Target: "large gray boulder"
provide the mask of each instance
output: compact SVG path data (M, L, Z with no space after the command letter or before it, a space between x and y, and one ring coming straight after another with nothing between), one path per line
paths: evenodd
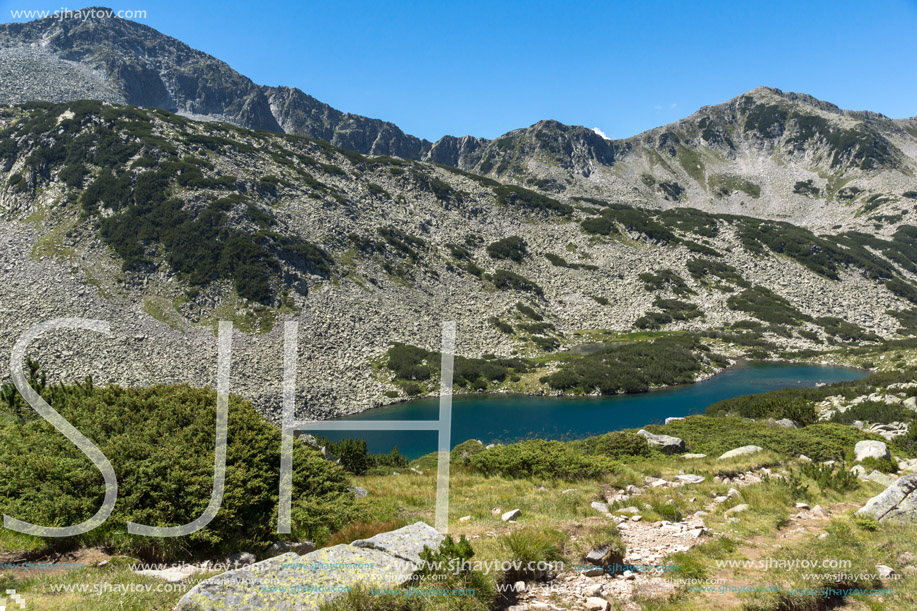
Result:
M917 474L902 476L884 491L871 499L858 511L858 515L864 515L872 517L881 522L917 524Z
M760 447L755 445L746 445L726 452L719 457L719 460L723 460L745 455L753 454L764 450Z
M867 458L886 459L890 457L887 446L884 442L872 440L865 440L857 443L854 448L855 456L855 460L859 462Z
M685 443L682 439L672 436L651 433L641 428L637 433L645 437L649 445L658 448L663 454L671 454L682 453L686 451Z
M393 556L418 564L421 562L420 554L426 546L432 549L438 549L444 539L443 535L426 523L419 522L393 531L379 534L368 539L356 540L351 544L357 547L380 550Z
M259 611L266 609L281 611L316 611L321 604L360 584L371 587L394 588L407 584L419 566L419 555L425 545L438 548L444 538L427 524L419 523L350 544L320 549L301 556L291 552L213 577L198 584L183 596L176 607L176 611L212 611L229 609L245 611Z

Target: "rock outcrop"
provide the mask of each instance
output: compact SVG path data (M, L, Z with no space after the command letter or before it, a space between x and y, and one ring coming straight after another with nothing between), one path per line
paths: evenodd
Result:
M320 549L301 556L291 552L213 577L198 584L182 597L175 610L182 611L229 609L244 611L260 611L266 609L281 611L314 611L324 602L339 596L349 588L359 585L385 587L397 587L407 582L419 567L421 553L425 546L437 549L445 538L425 523L417 523L403 528L349 544Z
M917 473L901 477L880 494L872 498L857 513L861 515L872 517L881 522L917 524Z
M685 452L686 448L684 440L680 438L672 436L660 434L654 434L642 429L636 433L644 437L649 445L658 449L665 454L675 454Z

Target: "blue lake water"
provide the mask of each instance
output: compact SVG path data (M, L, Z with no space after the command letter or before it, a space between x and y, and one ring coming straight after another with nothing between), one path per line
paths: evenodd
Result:
M510 442L533 438L568 440L651 424L662 424L665 418L703 413L708 405L727 398L791 387L813 387L817 384L854 380L868 375L862 371L843 367L776 363L746 363L703 382L637 394L596 397L541 397L521 395L466 395L453 397L452 447L469 439L477 439L486 444L493 442ZM332 440L354 437L365 438L370 452L387 452L396 446L403 455L415 458L436 450L437 431L381 431L315 432ZM434 420L438 418L439 398L421 399L338 419L343 420Z

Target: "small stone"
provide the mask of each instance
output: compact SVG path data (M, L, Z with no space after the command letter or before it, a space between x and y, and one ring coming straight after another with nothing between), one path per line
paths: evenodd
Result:
M807 503L798 502L795 504L795 508L803 510L807 510L811 508L810 507Z
M751 505L745 504L739 504L727 510L724 515L728 515L743 512L749 509Z
M520 581L515 582L513 587L515 592L525 592L526 590L526 586L525 582L520 580Z
M460 522L467 522L471 520L472 516L468 515L466 516L464 516L459 519Z
M681 455L681 458L688 459L700 459L705 458L708 456L706 454L694 453L689 453Z
M608 513L609 509L605 503L597 502L592 502L590 506L594 509L602 513Z
M876 570L881 579L888 579L893 576L896 575L896 571L891 567L884 565L878 564L876 566Z
M829 515L826 510L819 505L817 505L811 510L811 514L815 517L821 519L828 519Z
M585 609L592 611L607 611L609 608L609 602L604 599L596 597L590 597L585 600Z
M803 462L812 462L812 459L808 457L805 455L801 454L799 457L799 460Z
M515 509L506 512L502 514L501 519L503 522L507 522L511 520L517 520L521 515L521 510Z
M642 520L642 516L640 515L635 515L630 518L632 522L638 522Z

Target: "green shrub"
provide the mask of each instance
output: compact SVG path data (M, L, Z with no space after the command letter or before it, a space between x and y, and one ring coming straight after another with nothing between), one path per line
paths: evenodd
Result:
M868 457L859 462L869 473L873 470L877 470L883 473L898 473L898 468L894 461L890 458L880 458Z
M569 215L573 213L573 207L533 191L514 185L501 185L493 189L499 203L538 212L562 215Z
M531 367L529 363L522 359L475 359L458 356L454 357L454 368L453 381L456 386L479 390L483 390L493 383L502 383L510 374L527 372ZM394 343L387 353L386 367L395 374L395 382L405 388L407 383L431 380L439 376L441 362L440 353L404 344Z
M506 445L498 446L473 455L469 461L469 468L487 476L499 475L510 478L554 478L567 480L595 478L616 471L618 467L616 461L604 456L586 456L575 446L557 441L532 440Z
M517 236L511 236L494 242L487 246L486 250L490 257L496 259L507 259L518 262L522 261L524 257L528 254L525 242Z
M813 480L823 492L831 490L839 492L844 492L858 488L859 484L856 475L844 469L843 463L829 465L812 462L804 463L798 468L801 474Z
M614 345L591 355L574 358L562 363L558 371L541 378L541 382L557 390L576 393L614 394L618 392L644 392L652 386L694 382L694 377L702 368L703 362L697 353L704 351L694 337L686 336L661 338L648 342Z
M833 423L818 423L799 429L793 429L771 426L763 422L749 421L733 417L694 416L663 426L652 426L645 427L652 432L676 436L683 439L693 452L704 453L713 456L744 445L756 445L786 457L796 457L802 453L817 462L831 460L844 460L858 441L876 438L852 427Z
M115 386L96 388L86 385L47 387L42 394L62 416L98 445L111 462L118 477L118 498L114 511L103 526L72 540L46 540L49 548L77 544L105 547L150 558L168 559L223 555L243 550L259 552L278 539L276 528L281 432L261 417L249 403L230 397L225 491L218 515L207 527L183 538L162 538L127 535L126 521L162 526L186 524L202 514L210 500L213 478L216 392L182 385L129 390ZM95 513L105 495L101 474L79 450L41 418L20 423L0 422L0 459L6 470L0 489L0 504L4 513L36 524L60 526L82 522ZM325 460L305 444L297 443L294 452L292 538L322 541L353 516L349 484L341 468Z
M872 423L911 422L917 419L917 413L898 404L889 404L882 401L865 401L852 406L843 412L837 412L831 417L831 421L850 425L857 420Z
M594 453L614 458L633 457L646 457L650 455L651 451L647 440L644 436L631 432L618 431L605 434L595 438L584 440L584 444Z
M688 261L687 266L689 272L692 277L698 280L702 279L709 275L715 276L720 279L734 284L739 287L746 288L752 286L741 274L735 267L724 263L707 259L701 259L695 258Z
M619 226L630 232L641 234L650 240L662 244L666 244L676 239L674 234L663 224L654 219L648 211L623 204L610 204L601 212L600 216L587 219L581 222L581 226L584 231L591 234L606 235L619 232Z
M683 279L677 273L670 269L661 269L654 273L648 272L639 274L639 279L644 282L644 286L646 290L651 292L669 289L679 296L694 294Z
M744 311L761 320L773 323L795 326L799 325L804 321L810 321L811 317L802 313L785 299L762 286L754 286L732 296L727 301L727 306L733 310Z
M526 317L530 319L538 322L543 321L543 316L537 312L537 311L521 302L516 302L516 309L522 314Z
M794 186L794 193L806 196L807 197L818 197L821 192L819 188L815 186L812 179L809 179L805 181L797 181Z
M506 270L496 270L490 278L495 287L501 290L513 290L531 292L540 295L544 292L538 284L514 272Z

